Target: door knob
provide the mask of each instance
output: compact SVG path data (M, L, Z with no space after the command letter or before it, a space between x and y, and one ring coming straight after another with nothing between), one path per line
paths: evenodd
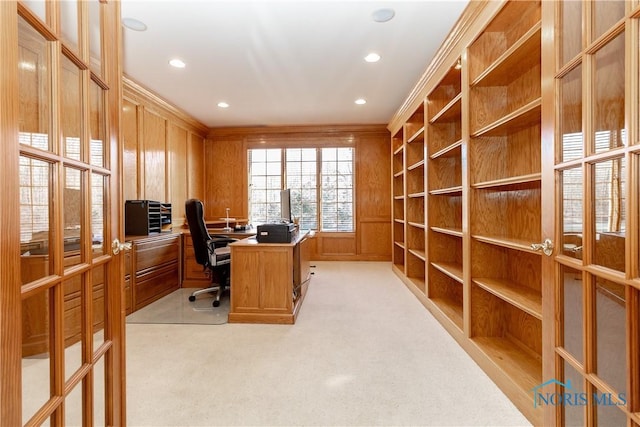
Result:
M538 251L542 251L546 256L551 256L553 252L554 246L553 242L548 238L541 243L537 243L531 244L531 248L534 250Z
M113 255L116 255L120 253L120 251L126 250L130 250L132 248L132 244L129 242L123 242L121 243L117 237L116 239L114 239L111 246Z

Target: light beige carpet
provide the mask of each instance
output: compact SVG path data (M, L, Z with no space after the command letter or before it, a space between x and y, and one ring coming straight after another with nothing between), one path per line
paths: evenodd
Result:
M127 324L127 412L129 426L369 426L390 425L435 426L524 426L530 424L496 386L444 330L392 272L390 263L364 262L316 262L317 266L296 325L227 324L218 326L173 324Z

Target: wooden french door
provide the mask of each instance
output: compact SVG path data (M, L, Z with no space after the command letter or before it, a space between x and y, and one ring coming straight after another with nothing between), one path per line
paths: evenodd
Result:
M121 94L119 3L114 1L92 0L88 1L0 1L0 109L2 206L0 210L0 313L0 425L125 425L123 269L122 255L113 255L112 242L122 236L119 123Z
M546 329L544 378L551 385L536 403L545 404L545 425L640 426L640 259L638 250L640 234L639 206L640 178L639 85L639 27L640 9L638 1L594 1L543 2L544 36L543 57L548 58L543 70L547 84L543 93L545 110L543 136L546 146L544 180L547 189L542 227L555 232L555 250L544 273L545 292L544 299Z

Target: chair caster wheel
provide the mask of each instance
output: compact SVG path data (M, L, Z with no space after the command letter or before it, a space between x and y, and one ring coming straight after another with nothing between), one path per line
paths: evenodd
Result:
M191 302L195 301L196 297L192 295L190 296L188 297L190 298L188 298L190 302Z
M213 307L218 307L220 305L220 301L214 300L213 303Z

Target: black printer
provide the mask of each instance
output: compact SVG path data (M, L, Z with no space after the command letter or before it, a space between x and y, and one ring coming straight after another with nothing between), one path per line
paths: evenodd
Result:
M274 223L272 224L263 224L257 226L256 238L259 243L290 243L295 236L296 226L292 223Z

